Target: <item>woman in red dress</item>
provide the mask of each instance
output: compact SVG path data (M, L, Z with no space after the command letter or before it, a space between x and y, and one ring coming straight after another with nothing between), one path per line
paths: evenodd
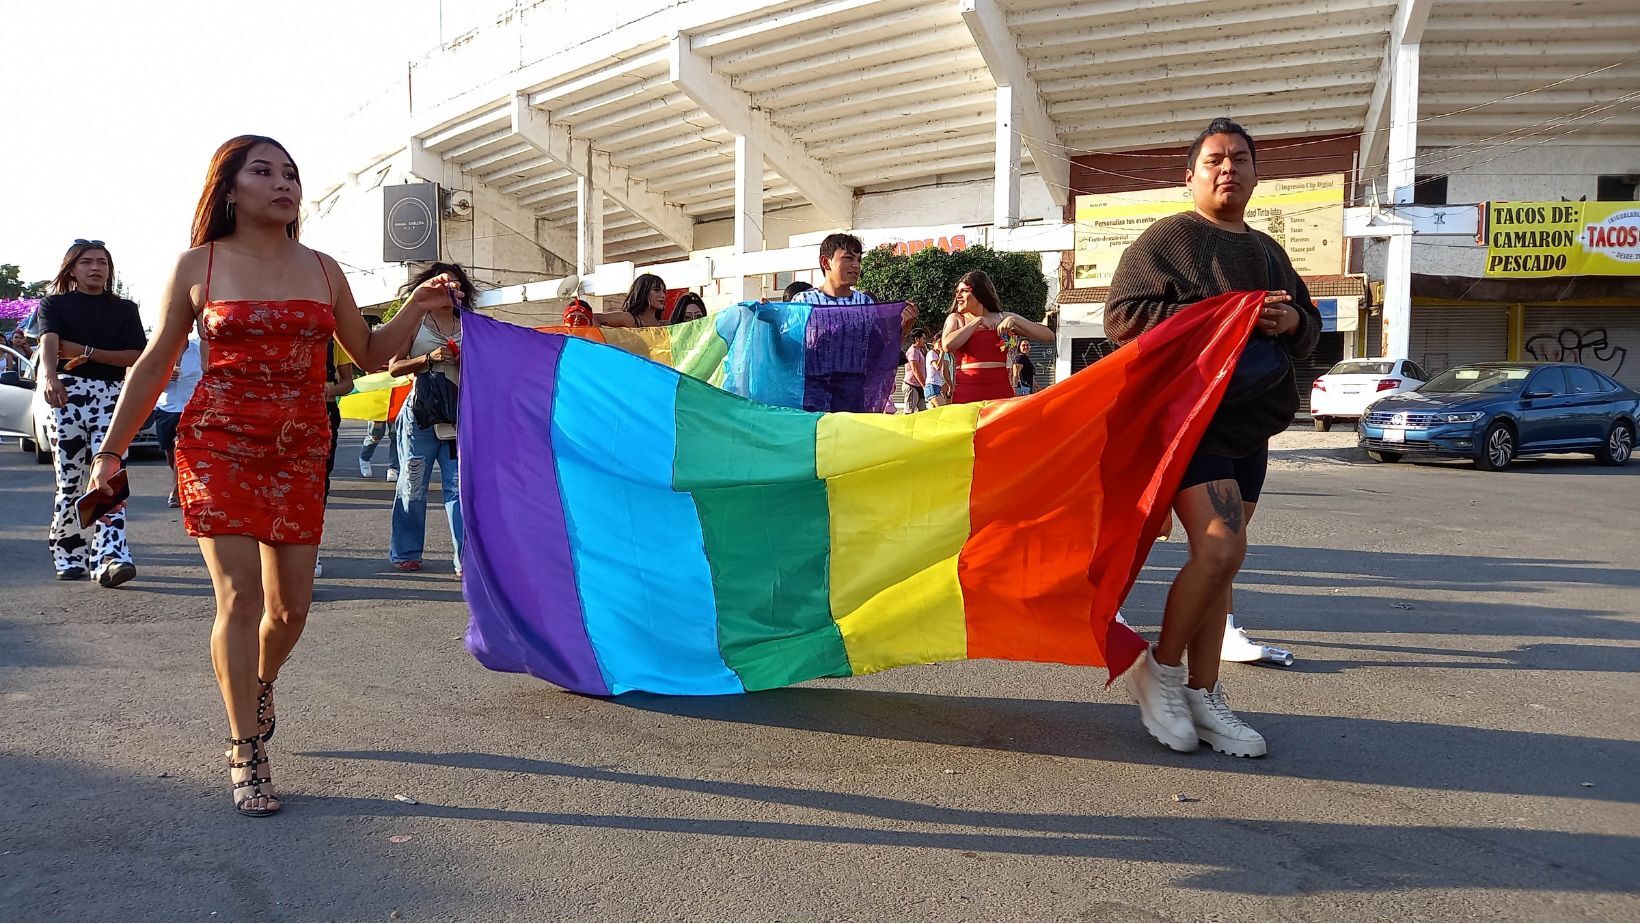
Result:
M953 372L951 389L952 403L959 404L1014 397L1014 390L1008 368L1007 337L1018 336L1041 342L1051 342L1054 334L1047 327L1010 312L1002 312L994 284L985 272L974 271L964 275L957 285L953 307L945 322L941 340L943 348L949 353Z
M180 256L166 288L162 324L131 372L93 468L92 489L106 491L122 455L151 409L194 326L208 343L208 367L181 417L175 452L185 527L198 540L215 589L217 612L211 640L213 664L228 715L231 797L241 814L264 817L278 810L264 745L273 735L272 685L300 636L311 604L315 563L323 527L330 424L325 404L326 358L333 338L366 369L376 369L407 347L429 305L446 300L450 281L439 276L418 289L391 322L372 332L360 313L337 262L298 243L299 173L284 147L266 136L238 136L217 149L193 221L192 248Z

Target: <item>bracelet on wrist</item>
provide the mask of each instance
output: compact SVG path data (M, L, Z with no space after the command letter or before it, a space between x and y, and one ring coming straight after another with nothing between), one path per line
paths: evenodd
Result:
M106 456L114 458L117 461L123 466L123 458L121 454L110 451L98 451L93 455L93 460Z

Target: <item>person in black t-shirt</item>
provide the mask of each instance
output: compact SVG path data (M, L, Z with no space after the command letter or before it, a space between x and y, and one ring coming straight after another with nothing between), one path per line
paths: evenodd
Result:
M79 525L74 503L86 490L95 447L100 445L112 419L127 368L135 363L147 343L136 304L113 295L114 265L107 247L100 241L77 240L70 248L53 283L54 294L43 300L39 309L41 334L38 380L51 413L49 433L55 461L56 497L48 539L58 580L78 580L87 576L89 565L100 585L114 588L137 574L124 535L124 507L94 523L90 542Z
M1017 352L1011 361L1012 378L1016 396L1023 396L1033 393L1035 369L1029 354L1030 352L1029 341L1021 340Z

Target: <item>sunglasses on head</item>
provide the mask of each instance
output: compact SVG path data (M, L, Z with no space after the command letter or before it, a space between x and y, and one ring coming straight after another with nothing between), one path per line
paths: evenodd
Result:
M83 245L100 246L105 246L105 242L101 240L74 239L73 246Z

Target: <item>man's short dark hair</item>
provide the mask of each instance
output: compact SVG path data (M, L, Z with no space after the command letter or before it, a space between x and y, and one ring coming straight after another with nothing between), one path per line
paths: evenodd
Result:
M839 250L843 250L856 255L863 255L863 245L859 238L851 234L838 232L831 234L824 238L820 245L820 256L823 261L829 259Z
M814 288L813 284L803 281L793 281L784 288L783 295L783 300L789 302L793 300L796 295Z
M1255 167L1257 159L1255 142L1250 134L1236 122L1226 117L1219 117L1211 121L1208 125L1196 138L1189 149L1187 169L1195 169L1197 158L1205 140L1212 136L1228 134L1238 135L1246 141Z

